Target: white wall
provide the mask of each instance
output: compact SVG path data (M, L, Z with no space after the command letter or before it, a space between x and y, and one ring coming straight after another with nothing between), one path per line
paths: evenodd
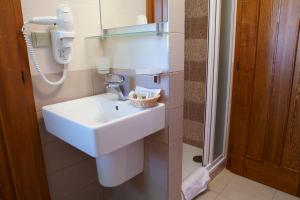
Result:
M102 25L104 29L119 27L125 26L129 26L137 24L137 16L140 15L145 15L146 17L146 0L101 0L101 9Z
M162 68L171 71L180 71L184 70L184 8L185 2L181 0L173 0L169 1L168 13L169 25L169 34L164 36L154 36L132 37L114 39L110 39L105 41L95 40L84 40L88 36L95 36L100 34L100 23L99 0L42 0L22 0L22 8L24 17L28 15L33 16L55 15L57 4L64 3L70 5L74 15L74 26L76 33L76 38L73 45L74 52L73 59L69 66L69 70L77 70L95 67L95 61L98 56L100 57L104 54L112 58L112 66L115 68L126 68L131 69L152 67L155 68ZM44 72L48 73L61 72L61 65L57 64L52 57L51 48L40 48L36 50L38 59ZM31 30L46 30L48 26L31 25ZM37 74L36 70L31 66L31 74ZM121 2L124 0L117 0Z
M130 69L153 68L160 68L166 71L174 72L175 71L184 71L184 19L185 1L181 0L169 0L168 15L168 26L169 24L168 31L170 33L163 36L147 36L129 37L109 39L105 41L102 41L104 55L111 58L111 63L113 68Z
M73 44L73 50L74 52L72 61L69 65L69 70L78 70L92 67L87 65L86 46L85 37L89 36L100 35L100 24L99 1L97 0L31 0L21 0L24 19L27 15L32 16L42 16L49 15L53 16L56 15L56 8L58 4L63 3L68 4L71 8L73 12L74 18L74 28L76 33L76 37ZM50 48L38 48L36 50L38 59L42 69L46 73L52 73L61 71L61 65L57 64L54 60ZM30 29L35 31L40 30L47 30L48 26L30 25ZM99 43L97 44L93 44L94 51L89 51L90 53L101 54L101 47ZM36 75L36 72L31 63L31 73Z

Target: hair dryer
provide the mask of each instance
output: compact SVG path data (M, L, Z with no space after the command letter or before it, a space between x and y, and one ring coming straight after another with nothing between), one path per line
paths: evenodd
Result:
M75 37L75 33L73 30L73 18L71 9L66 4L60 4L57 9L57 16L52 16L34 17L30 18L25 22L22 30L28 50L31 58L37 70L40 74L43 80L52 85L59 85L63 83L66 77L67 69L67 64L69 64L72 58L72 43ZM64 65L64 70L62 78L58 82L53 82L48 80L45 75L42 71L36 57L35 51L32 45L32 42L28 31L27 30L27 25L31 23L43 25L54 25L54 29L50 30L51 35L52 53L54 58L57 63Z

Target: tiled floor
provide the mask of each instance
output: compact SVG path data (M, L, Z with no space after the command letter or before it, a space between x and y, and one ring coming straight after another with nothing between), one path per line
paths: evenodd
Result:
M199 155L203 155L203 150L199 148L193 146L185 143L183 143L183 154L182 171L182 179L184 179L194 172L197 169L202 166L202 163L197 163L193 161L193 157Z
M234 174L229 171L224 169L219 175L215 177L209 185L209 190L197 198L195 200L300 200L300 198L295 197L285 193L279 191L273 188L267 186L248 179Z

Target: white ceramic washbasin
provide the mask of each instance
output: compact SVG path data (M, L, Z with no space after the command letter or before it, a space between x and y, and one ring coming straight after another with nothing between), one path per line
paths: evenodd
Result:
M119 101L117 95L107 93L101 95L93 96L47 106L43 107L43 114L47 131L80 150L97 159L97 163L99 179L102 184L109 187L119 185L142 171L143 165L143 138L160 130L165 127L165 105L160 103L156 107L145 109L134 108L128 101ZM125 172L120 172L121 168L127 168Z

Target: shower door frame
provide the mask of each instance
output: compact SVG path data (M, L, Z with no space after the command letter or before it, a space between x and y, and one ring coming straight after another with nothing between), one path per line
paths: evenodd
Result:
M235 37L236 27L236 22L237 0L234 0L233 7L233 11L231 17L233 24L231 28L231 32L230 61L231 64L229 68L228 79L227 91L228 97L226 103L226 116L225 133L223 149L223 153L217 158L213 160L215 133L217 105L218 78L219 56L220 43L221 11L221 4L222 0L209 0L209 11L208 50L207 80L206 93L206 106L205 119L204 150L203 165L211 172L226 160L227 153L228 139L230 116L232 93L233 74L234 64Z

